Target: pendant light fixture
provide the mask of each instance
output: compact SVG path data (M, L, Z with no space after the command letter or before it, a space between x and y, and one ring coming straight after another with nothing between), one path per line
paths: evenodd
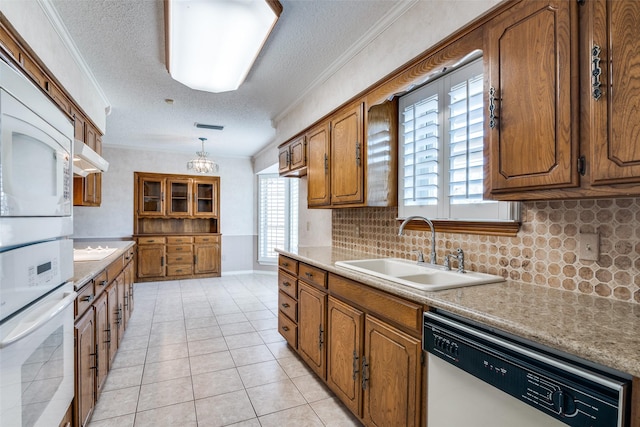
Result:
M187 169L201 174L216 173L219 171L219 165L212 160L207 158L208 153L204 151L204 142L208 139L206 138L200 137L201 142L202 146L202 151L196 152L198 157L191 160L187 163Z

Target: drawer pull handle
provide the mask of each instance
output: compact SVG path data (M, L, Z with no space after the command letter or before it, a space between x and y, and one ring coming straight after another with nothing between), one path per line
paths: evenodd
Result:
M289 287L292 285L288 282L283 282L283 286L288 287Z
M156 241L153 239L151 239L146 241L149 243L153 243Z
M282 329L286 332L290 331L289 330L289 327L285 326L283 326Z
M103 286L103 287L107 285L108 281L107 283L107 280L104 280L99 282L99 286Z
M305 276L310 279L311 277L312 279L313 274L309 272L305 272Z
M290 265L286 262L282 262L281 264L283 267L287 267Z
M94 295L93 294L86 296L82 297L82 299L81 300L85 302L90 302L94 299Z
M283 303L282 306L284 308L288 308L291 306L287 303Z
M181 261L182 259L182 257L177 257L176 259L177 261Z

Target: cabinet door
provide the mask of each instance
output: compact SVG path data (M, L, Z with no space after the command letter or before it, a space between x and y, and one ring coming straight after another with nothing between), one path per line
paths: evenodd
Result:
M279 165L278 170L280 174L288 172L290 169L290 149L289 143L283 147L279 148L278 161Z
M108 300L107 294L103 293L101 297L94 303L95 317L95 336L97 348L97 359L98 361L96 373L96 398L99 398L101 392L108 373L109 347L109 323Z
M129 316L130 316L134 309L134 288L135 276L134 267L134 263L132 260L125 268L125 284L128 290L128 296L129 300L128 305L128 312L127 321Z
M220 271L220 261L219 245L215 244L194 244L194 274L219 273Z
M108 319L108 334L107 338L109 343L109 366L112 366L118 347L117 333L119 316L117 287L115 282L112 282L106 291L107 295Z
M164 203L165 179L156 177L139 177L138 198L139 211L138 216L160 216L164 214Z
M361 415L361 378L362 336L364 313L334 298L329 295L327 311L327 384L350 410L356 414Z
M299 169L306 166L306 147L305 138L306 137L302 136L293 141L289 145L289 150L290 170L294 170Z
M298 350L300 355L307 363L321 378L325 378L326 358L326 347L324 344L325 325L326 293L319 290L299 280L298 293Z
M114 284L117 288L117 308L118 306L117 315L117 342L118 347L123 337L126 324L125 311L126 313L126 306L125 306L127 298L126 292L124 284L124 276L121 272L114 281Z
M364 157L365 153L363 139L362 103L334 118L331 122L331 133L330 137L331 145L331 204L358 204L364 202Z
M488 26L485 38L486 88L485 150L486 168L485 198L500 199L500 193L513 193L524 190L574 187L579 185L577 166L578 146L578 109L571 107L577 105L578 94L576 37L577 33L577 3L563 0L521 2L500 15Z
M192 192L190 179L167 179L167 185L168 197L167 216L187 217L191 215L191 208L192 204L191 202Z
M154 277L165 277L165 245L139 245L138 249L137 276L141 278Z
M76 379L75 402L75 418L80 426L85 426L88 422L94 408L95 402L96 362L95 325L93 308L89 308L81 318L75 323L76 363Z
M592 61L599 60L599 64L591 63L593 72L597 67L600 71L601 97L595 100L592 87L588 103L594 116L586 118L593 126L590 138L590 144L592 151L593 165L591 175L593 184L640 183L640 86L637 81L640 77L640 36L637 29L640 28L640 3L636 1L597 0L588 4L593 8L593 25L589 48ZM589 86L595 82L592 74L589 82ZM592 50L597 46L599 53Z
M329 132L327 124L313 130L307 134L308 146L307 144L308 158L307 174L308 184L308 207L326 206L330 204L330 175L329 170L330 166L329 161Z
M193 179L193 186L194 202L192 212L194 217L218 217L219 191L219 179Z
M367 315L365 322L365 348L362 366L363 374L364 421L366 425L385 426L420 426L420 419L421 398L420 387L422 374L421 365L421 343L419 339L414 338L379 320L374 317Z

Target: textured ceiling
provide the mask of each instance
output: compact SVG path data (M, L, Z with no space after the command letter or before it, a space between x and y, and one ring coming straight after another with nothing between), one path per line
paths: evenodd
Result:
M165 67L163 1L156 0L51 0L80 52L112 106L103 143L168 151L194 152L201 147L197 137L209 138L204 148L213 155L228 156L252 156L271 141L275 134L271 121L296 103L317 81L318 77L329 73L346 60L344 53L374 37L377 25L386 15L399 8L402 2L386 0L281 0L283 11L275 28L245 81L237 91L215 94L192 90L171 79ZM223 131L203 130L194 128L195 122L225 126ZM166 98L174 99L172 106L164 102Z

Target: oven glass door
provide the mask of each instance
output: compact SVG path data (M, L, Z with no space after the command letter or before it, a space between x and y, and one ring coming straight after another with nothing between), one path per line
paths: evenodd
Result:
M72 198L71 189L72 175L71 140L17 100L3 89L0 93L2 134L0 145L0 217L18 217L35 216L46 217L71 215Z
M35 306L28 309L0 326L0 424L4 427L25 427L58 426L71 402L74 394L73 301L76 295L73 289L73 285L69 283L64 285Z

